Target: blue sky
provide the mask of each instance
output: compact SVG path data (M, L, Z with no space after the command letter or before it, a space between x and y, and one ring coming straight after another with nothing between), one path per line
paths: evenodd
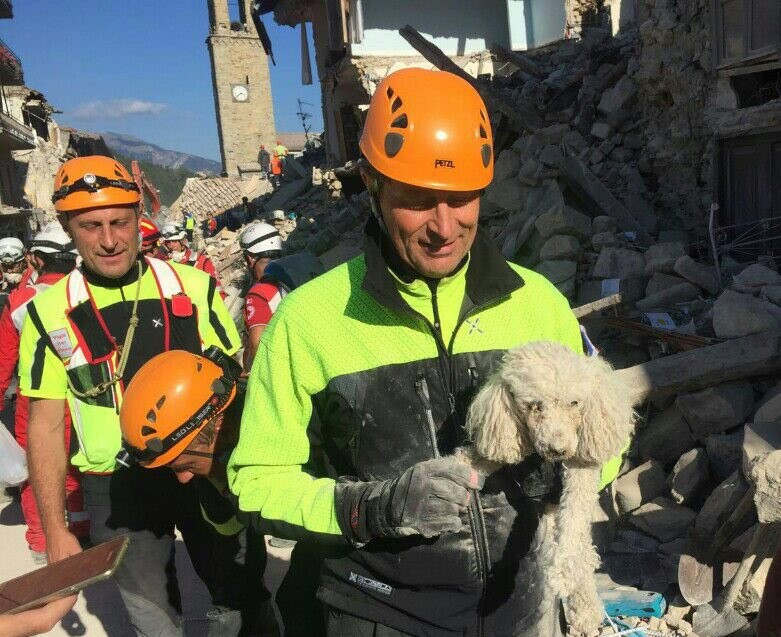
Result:
M60 123L91 131L111 131L130 134L163 147L220 160L208 53L205 42L208 30L207 0L15 0L13 20L0 20L0 36L22 60L27 85L43 92L51 104L64 113L53 116ZM319 83L316 78L311 86L301 86L300 28L279 27L268 13L263 19L272 41L277 65L270 67L277 131L299 131L296 97L308 102L314 130L322 130ZM314 71L314 53L309 26L311 62Z

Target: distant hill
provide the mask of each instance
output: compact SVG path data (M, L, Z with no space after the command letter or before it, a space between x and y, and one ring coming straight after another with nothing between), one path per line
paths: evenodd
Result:
M163 148L130 135L111 132L100 133L108 146L117 154L134 159L145 161L162 167L175 169L182 168L195 172L201 171L219 174L222 168L220 163L206 158Z
M185 168L169 168L154 164L140 159L139 164L147 179L152 182L159 191L159 196L163 205L170 206L181 194L186 179L196 176L194 172ZM130 172L132 158L124 155L115 148L109 144L114 155Z

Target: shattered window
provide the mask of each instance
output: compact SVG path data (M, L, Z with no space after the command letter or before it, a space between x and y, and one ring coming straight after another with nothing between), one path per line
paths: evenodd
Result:
M716 62L717 66L741 64L745 61L770 61L778 58L779 45L781 44L781 0L713 0L712 7L715 13L714 49L717 58Z
M779 40L779 4L778 0L752 0L751 31L751 41L750 46L751 50L755 50L764 48L773 44Z

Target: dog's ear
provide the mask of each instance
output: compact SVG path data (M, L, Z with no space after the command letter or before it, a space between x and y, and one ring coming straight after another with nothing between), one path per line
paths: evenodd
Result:
M498 375L489 379L474 398L467 415L466 428L469 439L473 442L475 450L479 456L501 464L516 464L529 454L529 445L523 423L517 421L523 411L513 404L513 398Z
M588 393L583 407L577 454L578 459L590 463L603 463L619 454L625 447L633 431L635 420L635 413L631 402L629 389L620 379L607 362L598 357L587 357L583 376L588 385Z

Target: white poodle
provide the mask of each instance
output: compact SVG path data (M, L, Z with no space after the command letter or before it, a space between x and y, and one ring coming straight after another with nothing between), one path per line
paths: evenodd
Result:
M535 452L548 461L561 461L563 466L563 489L559 505L545 512L547 526L541 575L551 596L566 598L567 617L572 629L586 634L596 630L603 620L603 607L597 594L594 575L600 560L592 541L591 526L594 511L597 505L601 465L622 451L632 432L635 416L628 389L604 360L577 354L562 345L550 342L537 342L508 350L499 369L477 394L469 410L466 426L473 447L460 450L458 454L487 476L502 465L516 464Z

